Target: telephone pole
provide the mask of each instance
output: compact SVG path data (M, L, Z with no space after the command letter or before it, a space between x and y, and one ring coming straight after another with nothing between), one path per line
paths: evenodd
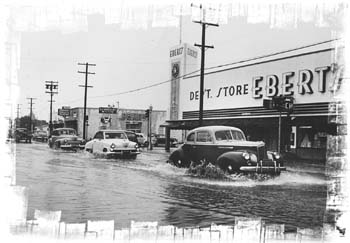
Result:
M86 111L87 95L87 89L88 87L90 88L94 86L90 86L86 85L88 84L88 74L96 74L92 72L88 72L88 67L91 66L96 66L96 64L92 64L87 62L85 63L78 63L78 65L85 65L85 72L79 71L77 72L80 73L84 73L85 75L85 85L79 85L79 87L83 87L85 88L84 99L84 106L83 123L83 139L87 138L86 137L86 124L88 119L87 119L86 115Z
M19 120L20 108L21 104L17 104L17 117L15 125L16 125L16 129L18 126Z
M195 46L200 47L201 47L201 59L200 80L200 91L199 112L199 126L203 126L203 106L204 86L204 76L205 56L205 48L214 48L214 46L210 45L212 46L205 45L205 31L207 26L214 26L218 27L220 25L216 24L207 22L205 20L206 9L202 7L202 5L199 6L201 13L201 20L192 22L201 24L202 28L202 37L201 44L195 44ZM191 4L192 8L193 7L195 5Z
M35 98L26 98L30 100L30 104L29 102L30 108L29 107L30 111L30 115L29 124L29 129L31 133L33 132L32 123L32 109L33 109L32 107L34 103L33 102L34 99L37 99Z
M149 132L151 139L152 137L152 111L153 109L152 104L149 108ZM150 150L153 150L152 139L150 141Z
M45 81L46 93L49 93L50 95L50 119L49 126L50 136L51 134L53 129L52 118L52 108L53 96L54 94L58 94L58 82L56 81Z

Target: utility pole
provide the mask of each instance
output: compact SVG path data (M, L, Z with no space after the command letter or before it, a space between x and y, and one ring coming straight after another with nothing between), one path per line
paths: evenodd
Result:
M20 108L21 104L17 104L17 114L16 125L15 123L16 129L18 127L19 119Z
M198 7L200 8L202 17L200 21L194 21L192 22L201 24L202 28L202 37L201 44L195 44L195 46L200 47L201 47L201 59L200 80L200 91L199 112L199 126L203 126L203 106L204 86L204 76L205 56L205 48L214 48L214 46L210 45L212 46L205 45L205 31L207 26L214 26L218 27L220 25L216 24L207 22L205 20L206 9L201 7L203 6L201 5ZM195 5L191 4L192 8L193 7Z
M58 82L56 81L45 81L46 91L45 93L49 93L50 95L50 101L49 99L50 105L50 115L49 130L51 136L53 128L52 117L52 109L53 97L54 94L58 94Z
M32 107L34 103L33 104L33 100L36 98L26 98L30 100L30 104L29 102L30 108L29 107L30 111L30 115L29 124L29 129L31 133L33 132L32 123Z
M152 139L152 108L153 110L152 104L149 108L149 129L150 133L149 131L150 136ZM150 150L153 150L152 140L151 138L150 140Z
M88 67L91 66L96 66L96 64L92 64L87 62L85 63L78 63L78 65L85 65L85 72L79 71L77 72L80 73L84 73L85 75L85 85L79 85L79 87L83 87L85 88L84 99L84 106L83 123L83 139L86 139L86 124L88 119L87 119L86 115L86 111L87 95L87 89L88 87L90 88L94 86L90 86L86 85L88 84L88 74L94 74L96 73L88 72Z

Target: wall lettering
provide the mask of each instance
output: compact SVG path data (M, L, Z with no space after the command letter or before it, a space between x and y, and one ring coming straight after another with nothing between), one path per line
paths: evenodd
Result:
M300 70L299 73L298 91L299 94L303 94L307 93L312 94L313 92L312 87L311 89L311 84L313 77L312 71L306 69L304 70Z
M278 95L278 77L275 75L268 75L266 78L266 97L272 97Z

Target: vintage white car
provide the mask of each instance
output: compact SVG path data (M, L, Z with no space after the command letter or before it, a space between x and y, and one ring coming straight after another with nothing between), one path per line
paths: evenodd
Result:
M105 156L108 158L128 158L135 159L140 152L139 149L138 144L134 142L128 140L127 136L123 130L99 130L95 135L92 140L85 144L85 151Z

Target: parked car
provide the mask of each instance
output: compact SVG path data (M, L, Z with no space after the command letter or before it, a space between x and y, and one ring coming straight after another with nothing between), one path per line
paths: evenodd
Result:
M149 142L147 141L147 137L142 133L136 133L137 141L138 141L138 145L141 147L148 147Z
M133 142L138 143L138 141L137 136L135 132L126 130L125 133L127 136L128 140Z
M75 151L79 149L84 149L85 145L85 140L78 137L75 129L69 128L58 128L54 130L53 130L51 135L49 136L48 143L49 147L55 149L71 150Z
M166 140L165 135L154 135L154 137L152 137L152 141L151 139L153 145L156 146L165 146ZM172 137L170 139L170 147L176 147L178 143L177 139Z
M204 163L210 163L218 167L229 174L236 173L264 173L278 175L281 171L286 170L281 159L280 155L274 152L267 151L264 142L257 142L247 141L243 132L238 128L226 126L209 126L205 127L201 127L191 130L188 134L185 143L170 155L168 162L179 167L190 167L190 165L198 165Z
M108 158L118 158L118 157L135 159L140 152L139 148L137 143L129 140L127 136L125 131L121 130L99 130L95 135L92 140L86 143L85 147L85 151L93 153L105 155Z
M40 131L35 131L33 134L32 140L33 139L35 141L43 142L47 142L48 140L48 135L46 131L44 131L38 130Z
M28 128L16 128L14 132L15 142L18 143L22 141L24 141L26 143L31 143L32 138L32 134L31 132L26 129Z

